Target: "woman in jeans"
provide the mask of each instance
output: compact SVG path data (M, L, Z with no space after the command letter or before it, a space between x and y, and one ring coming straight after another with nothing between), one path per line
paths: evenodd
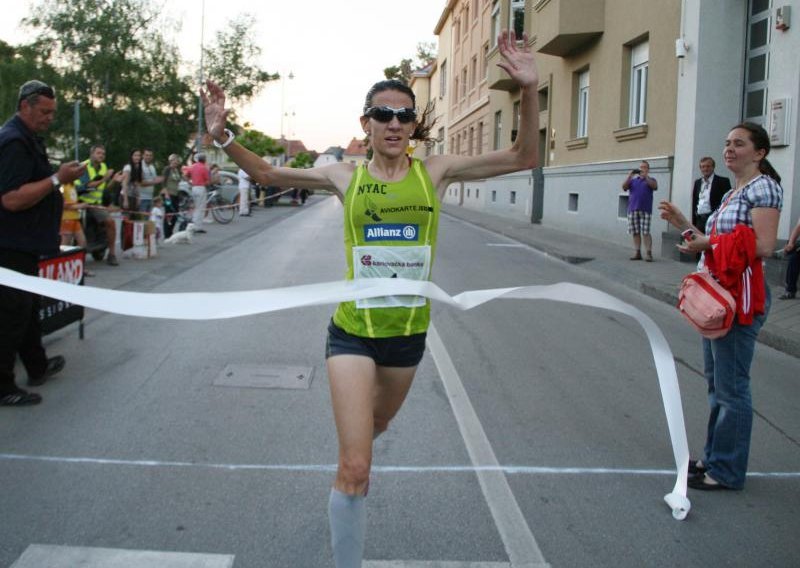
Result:
M770 149L769 137L761 126L753 123L743 123L734 127L727 136L724 151L725 164L735 177L735 187L725 195L719 208L711 214L703 231L692 225L678 208L666 201L660 203L661 217L684 233L690 230L685 244L680 247L683 252L704 252L700 265L727 261L722 256L731 242L740 243L731 237L745 233L752 240L752 233L742 230L742 226L751 228L755 237L755 262L743 272L754 275L752 294L754 301L752 309L746 308L750 295L745 287L737 296L737 316L730 331L719 339L703 339L704 373L707 382L710 411L703 459L689 461L689 487L701 490L742 489L745 482L749 453L753 415L750 384L750 370L758 333L766 319L770 304L769 288L763 278L763 258L771 256L776 244L779 218L783 196L779 175L765 158Z

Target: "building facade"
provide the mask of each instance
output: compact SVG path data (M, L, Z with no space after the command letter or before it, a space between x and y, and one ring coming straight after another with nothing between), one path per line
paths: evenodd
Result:
M540 169L449 188L446 201L627 245L626 222L627 194L620 187L628 172L646 158L659 185L655 198L675 201L686 213L690 210L692 181L698 176L698 158L708 155L717 159L718 173L725 174L721 159L724 139L730 127L745 119L762 123L777 141L769 158L784 178L786 197L778 235L785 240L800 211L797 168L798 146L796 101L800 95L798 61L800 25L791 28L791 9L798 13L800 0L479 0L449 1L436 29L440 34L440 52L447 48L452 68L450 111L446 128L451 153L468 153L479 138L482 152L507 147L513 142L518 125L519 91L504 71L497 67L496 37L501 29L513 28L528 35L528 44L536 53L540 79ZM655 250L672 251L675 240L666 223L656 218L652 228ZM463 22L468 8L484 20L467 29L485 30L486 43L476 50L474 38L464 34ZM479 87L470 98L470 60L478 53L478 86L483 71L480 54L486 52L485 97ZM452 45L443 48L441 30L450 29ZM470 129L482 124L482 134L470 139ZM465 61L467 92L463 91Z

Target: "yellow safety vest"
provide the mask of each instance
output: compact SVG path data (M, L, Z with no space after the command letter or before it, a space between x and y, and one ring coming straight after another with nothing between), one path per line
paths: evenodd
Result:
M80 201L92 204L102 204L103 193L106 186L106 182L104 182L80 195ZM90 182L98 175L105 177L108 170L107 165L103 162L101 164L99 169L95 169L90 160L90 158L82 163L86 165L88 178ZM76 185L80 184L80 181L76 181Z

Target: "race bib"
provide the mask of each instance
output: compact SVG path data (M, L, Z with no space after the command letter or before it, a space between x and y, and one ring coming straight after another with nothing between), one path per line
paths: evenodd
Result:
M371 278L403 278L415 280L428 280L430 272L431 246L353 246L353 257L354 279ZM420 307L426 304L426 298L419 296L387 296L356 300L357 309L396 307Z

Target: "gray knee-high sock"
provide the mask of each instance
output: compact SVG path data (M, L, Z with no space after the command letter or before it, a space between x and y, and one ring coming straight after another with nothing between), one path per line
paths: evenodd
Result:
M362 564L365 532L365 515L364 496L343 494L334 488L330 492L329 507L329 517L333 554L336 568L360 568Z

